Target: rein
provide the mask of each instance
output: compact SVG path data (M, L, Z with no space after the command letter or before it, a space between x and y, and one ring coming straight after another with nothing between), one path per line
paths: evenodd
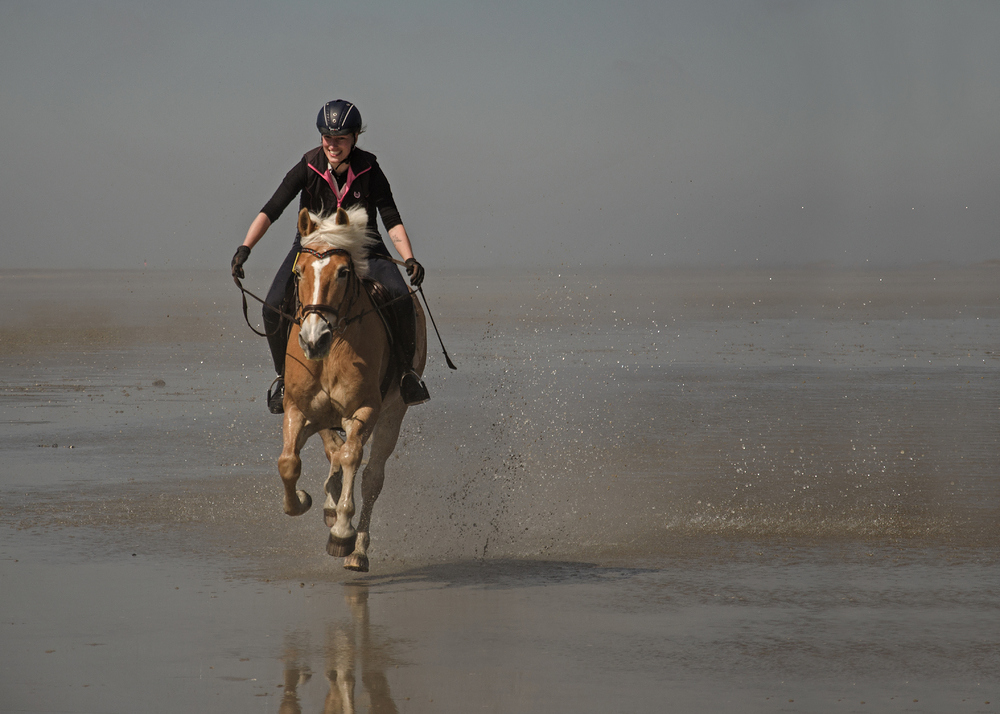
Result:
M331 330L342 332L349 325L372 313L381 313L381 309L401 300L411 299L415 291L409 291L404 294L377 306L371 295L368 295L373 307L363 311L350 318L340 316L340 309L347 298L347 292L337 308L321 304L315 304L300 306L297 310L298 317L293 319L294 324L301 324L301 320L311 313L317 314L330 326ZM340 248L334 248L321 252L309 248L303 247L301 251L322 259L334 254L346 254L350 260L349 252ZM349 313L356 300L358 292L363 285L363 281L358 279L356 285L355 296L347 306L345 313ZM336 327L328 321L323 313L330 313L337 319ZM353 261L350 261L352 274L356 275L353 268ZM296 289L296 300L299 292ZM298 282L297 274L293 272Z
M341 318L338 311L325 305L309 305L298 308L295 312L301 312L302 317L294 316L270 305L253 293L244 288L239 278L234 276L234 282L241 291L243 312L246 323L254 333L267 338L270 333L257 331L250 322L248 316L247 295L261 303L264 307L280 315L294 324L301 325L302 318L313 311L329 324L332 330L342 332L350 324L361 319L372 312L378 312L385 324L385 316L380 312L382 308L404 299L412 299L417 292L422 299L442 348L448 367L453 370L457 369L447 352L422 289L408 290L406 294L392 299L379 306L375 305L374 299L368 294L373 307L360 313L349 319ZM338 252L347 253L343 249L335 248L321 253L312 249L303 247L300 252L306 252L321 259ZM323 312L330 312L338 318L338 325L335 329L324 316ZM390 258L393 263L405 267L405 262ZM298 303L298 289L294 292ZM298 277L293 271L297 285ZM364 284L359 280L359 284Z
M239 278L234 276L234 282L241 291L242 295L242 307L245 320L248 326L253 332L259 336L267 337L274 333L263 332L257 331L249 321L248 312L247 295L261 303L264 307L293 322L297 322L295 317L290 315L279 309L268 304L264 300L248 290L244 288Z
M300 325L303 318L308 314L314 312L322 316L322 312L330 312L338 318L338 325L335 329L331 323L331 328L341 332L348 325L363 318L373 312L378 312L381 307L385 307L401 300L410 299L418 291L410 290L405 294L392 299L379 306L374 306L374 299L372 308L364 311L348 319L340 318L339 310L326 305L316 304L298 307L296 311L300 316L292 315L268 304L265 300L243 287L240 279L234 277L234 282L241 292L242 296L242 308L245 320L250 330L259 336L268 337L269 333L259 331L249 322L247 296L262 304L264 308L270 310L294 324ZM302 250L318 255L323 255L307 249ZM298 300L296 290L296 301Z

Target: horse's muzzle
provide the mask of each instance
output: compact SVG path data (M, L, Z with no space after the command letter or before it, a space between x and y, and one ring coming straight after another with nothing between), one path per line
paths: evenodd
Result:
M298 338L299 344L305 357L310 360L323 360L329 354L333 339L333 331L329 323L317 314L310 314L302 323Z

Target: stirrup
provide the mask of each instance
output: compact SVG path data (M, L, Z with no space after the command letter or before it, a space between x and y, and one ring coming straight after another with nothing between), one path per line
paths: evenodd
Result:
M424 383L416 373L412 370L405 373L401 379L400 386L400 393L405 405L410 406L424 403L430 399L429 393Z
M268 390L267 395L267 406L271 414L282 414L284 411L283 407L284 389L284 383L283 376L278 375Z

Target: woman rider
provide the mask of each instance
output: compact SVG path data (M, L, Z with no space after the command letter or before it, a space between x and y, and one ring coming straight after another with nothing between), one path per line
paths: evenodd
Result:
M425 270L414 258L410 241L393 199L391 188L374 155L356 147L358 136L364 129L359 111L353 103L338 99L327 103L319 112L316 122L323 144L309 152L289 171L276 191L252 223L232 262L233 277L244 278L243 266L253 247L296 196L300 196L299 206L319 215L331 214L339 207L348 208L361 204L368 212L368 233L379 240L369 255L369 276L386 286L391 298L406 296L408 289L378 232L376 210L380 216L397 251L403 259L412 285L420 286ZM297 232L292 247L278 271L265 300L263 319L277 376L273 390L268 391L268 408L274 414L283 413L283 378L287 333L277 312L290 289L295 259L300 250L300 237ZM426 387L412 368L415 345L415 315L410 299L401 299L392 304L398 315L397 355L401 369L400 392L406 404L419 404L429 399Z

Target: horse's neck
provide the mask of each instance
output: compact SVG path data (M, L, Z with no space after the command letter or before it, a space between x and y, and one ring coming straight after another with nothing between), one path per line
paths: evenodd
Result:
M373 308L372 300L369 291L365 285L363 279L355 274L353 275L352 284L347 288L354 291L351 310L348 319L353 317Z

